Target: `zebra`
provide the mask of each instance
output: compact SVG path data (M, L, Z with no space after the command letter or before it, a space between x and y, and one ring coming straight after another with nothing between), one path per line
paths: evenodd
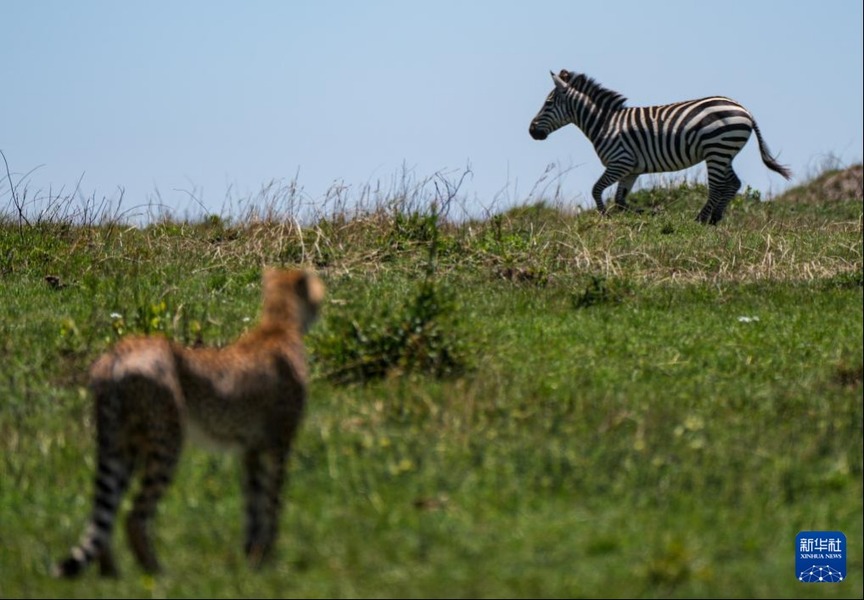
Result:
M625 107L626 98L617 92L607 89L588 76L563 70L557 75L550 71L555 86L530 124L529 133L536 140L545 140L550 133L572 122L588 137L605 168L604 172L592 189L592 196L600 213L606 213L601 195L606 188L618 182L614 203L620 208L626 208L626 197L640 174L677 171L706 161L709 187L708 200L698 214L697 221L715 225L722 219L725 208L741 187L741 182L732 168L732 160L748 141L751 131L755 132L763 162L770 169L790 180L792 172L772 157L751 113L737 102L727 97L715 96L657 106Z

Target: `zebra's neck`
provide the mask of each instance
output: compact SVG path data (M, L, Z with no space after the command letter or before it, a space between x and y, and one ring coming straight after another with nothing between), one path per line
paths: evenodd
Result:
M603 133L606 124L610 118L619 108L611 108L595 103L593 99L581 93L571 94L570 111L571 122L577 126L595 146L605 137Z

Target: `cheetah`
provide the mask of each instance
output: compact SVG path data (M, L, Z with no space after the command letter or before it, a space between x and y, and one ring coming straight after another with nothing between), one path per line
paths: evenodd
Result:
M320 279L310 271L267 268L263 274L263 309L260 323L225 348L186 347L160 336L126 337L92 363L89 386L95 401L97 457L98 462L92 515L78 545L53 570L55 577L76 578L92 560L99 560L101 576L118 576L110 541L120 502L134 476L139 475L140 485L125 523L128 541L138 563L148 574L161 571L149 532L158 503L172 481L185 438L197 439L218 448L239 450L242 462L242 487L245 503L245 554L252 567L260 566L270 554L276 539L286 462L303 413L307 392L308 369L303 337L317 317L326 291Z

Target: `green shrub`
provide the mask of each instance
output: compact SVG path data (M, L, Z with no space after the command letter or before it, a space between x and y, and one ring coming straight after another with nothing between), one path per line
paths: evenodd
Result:
M630 294L631 290L631 286L627 282L617 279L611 279L601 275L590 275L589 279L582 290L572 294L572 303L574 308L579 309L587 308L595 305L606 304L616 304L622 302L626 296Z
M355 307L329 319L327 332L314 347L316 359L323 362L327 378L336 383L344 384L378 379L406 372L418 372L438 377L457 376L467 368L467 356L454 320L455 304L454 295L431 277L426 277L415 294L400 310L389 306L377 314L363 313Z

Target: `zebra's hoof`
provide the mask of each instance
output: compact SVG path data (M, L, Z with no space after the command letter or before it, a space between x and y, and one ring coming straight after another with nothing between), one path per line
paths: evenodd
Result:
M60 579L74 579L81 575L83 568L82 563L71 557L53 566L51 573L52 577Z

